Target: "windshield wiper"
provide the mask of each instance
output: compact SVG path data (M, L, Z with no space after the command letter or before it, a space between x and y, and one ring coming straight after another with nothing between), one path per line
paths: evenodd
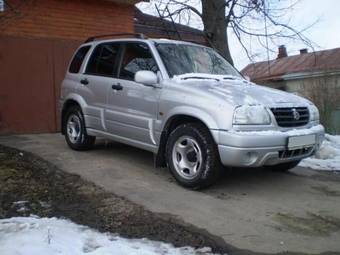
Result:
M222 79L225 80L236 80L240 78L232 75L225 75L225 77L224 75Z
M186 77L182 78L182 80L195 79L207 80L207 79L211 80L220 81L220 80L216 78L206 77L193 76L191 77Z

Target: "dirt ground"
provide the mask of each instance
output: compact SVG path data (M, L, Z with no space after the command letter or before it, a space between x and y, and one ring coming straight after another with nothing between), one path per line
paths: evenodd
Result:
M35 215L42 217L65 217L79 224L86 225L101 231L116 233L128 238L148 238L152 240L162 241L174 244L175 246L210 247L216 252L227 252L231 250L221 240L191 226L180 225L175 218L169 215L155 214L125 199L106 192L92 184L83 180L78 176L65 173L36 156L1 146L0 147L0 218Z
M228 244L227 237L221 238L193 225L184 222L177 216L151 211L109 191L106 191L74 174L64 172L54 165L33 154L23 151L6 147L0 145L0 218L6 218L33 214L42 217L63 217L84 225L100 230L119 234L124 237L133 238L144 238L171 243L176 246L211 247L214 252L233 254L266 254L262 252L257 253L247 250L242 250ZM271 215L280 224L274 225L275 231L302 234L306 236L324 236L328 238L329 233L337 232L340 227L338 218L324 217L312 212L308 217L300 218L293 214L283 212ZM176 189L185 195L192 195L195 199L208 197L203 207L198 208L209 208L209 202L219 201L222 207L227 200L231 206L233 201L247 198L254 190L251 180L255 178L256 183L273 183L269 185L279 186L273 180L272 175L263 175L261 181L253 174L247 179L249 190L243 190L238 199L234 198L239 190L233 191L233 185L226 186L223 182L204 192L189 192L168 181L168 176L159 173L153 177L163 184L161 177L167 180L168 185L173 185L175 189L173 196L177 196ZM110 180L111 185L127 185L138 184L149 189L149 184L142 180L134 181L131 175L128 183L123 182L117 170L117 179L114 183L107 174L100 177ZM83 167L83 175L92 166L88 161L85 166L79 163L85 160L80 160L73 155L89 158L91 154L75 154L67 150L67 156L73 159L76 165L70 164L73 168ZM330 187L313 185L313 190L337 199L339 193ZM288 178L290 184L293 180L300 182L305 179L291 175L282 175L281 182ZM47 153L53 153L56 163L65 162L60 155L51 150ZM36 140L26 140L30 147L41 144ZM156 186L152 186L153 194L162 195L161 191ZM97 161L103 162L99 152L95 155ZM221 186L229 187L230 192L221 191ZM237 176L232 178L238 187L239 183ZM138 171L132 167L134 176L138 176ZM137 195L138 189L137 185L135 193L129 191L132 196ZM303 254L301 253L281 252L280 254ZM95 172L100 175L100 169L97 165ZM324 254L340 254L336 252L325 252ZM261 197L268 193L261 190ZM167 190L166 183L161 188ZM174 200L165 200L165 204ZM201 201L197 201L198 205L203 205ZM121 145L119 151L124 152ZM181 197L177 197L177 201L181 201ZM127 167L124 173L129 173ZM111 167L109 173L114 173ZM281 187L278 192L284 191ZM238 226L243 226L239 221ZM125 159L123 154L120 158ZM181 207L186 208L184 203ZM269 177L272 182L268 182ZM275 190L270 186L270 190ZM254 201L253 196L250 201ZM194 217L195 212L191 212Z

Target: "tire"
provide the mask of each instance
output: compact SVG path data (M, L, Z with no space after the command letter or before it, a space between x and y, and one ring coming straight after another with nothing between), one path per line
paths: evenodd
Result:
M84 117L81 110L80 106L72 106L66 111L65 120L63 124L65 132L65 138L68 145L71 149L79 151L89 150L89 149L93 148L96 138L92 136L87 135Z
M297 160L299 161L294 161L280 164L271 166L270 167L268 166L265 168L270 168L272 170L276 172L285 172L289 171L289 170L294 168L299 164L301 160Z
M184 187L197 190L207 187L215 183L220 174L222 167L217 147L208 129L203 125L199 123L190 123L186 124L182 124L170 133L166 146L166 159L168 168L178 183Z

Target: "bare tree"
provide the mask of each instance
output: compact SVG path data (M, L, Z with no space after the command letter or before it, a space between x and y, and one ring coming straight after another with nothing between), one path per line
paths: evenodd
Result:
M269 42L275 42L276 39L281 38L297 40L301 41L308 46L313 48L312 42L305 36L303 32L314 24L314 23L299 30L290 25L290 20L287 16L289 12L300 0L284 0L153 0L158 3L158 7L164 11L167 7L170 11L169 16L178 21L186 19L189 23L193 15L197 17L202 21L204 28L204 33L209 43L233 65L233 61L230 52L229 46L228 29L231 29L246 53L249 59L252 60L252 56L245 39L255 37L260 44L268 50L272 50L268 46Z

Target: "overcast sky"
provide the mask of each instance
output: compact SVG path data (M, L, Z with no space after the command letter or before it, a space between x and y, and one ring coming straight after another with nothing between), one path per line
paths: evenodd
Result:
M301 2L297 5L287 14L287 18L291 18L290 25L297 28L302 28L308 26L318 19L318 22L304 34L320 47L314 48L317 50L328 49L340 47L340 0L301 0ZM235 64L238 69L241 69L247 65L250 61L234 36L230 32L230 45L231 51ZM289 55L294 55L299 53L299 49L307 47L301 43L282 40L278 40L270 47L274 49L277 45L284 44L286 45ZM256 44L255 37L250 42L252 46L252 53L256 56L253 58L257 61L267 60L267 54L266 50ZM143 3L138 5L143 11L151 14L155 14L154 7L154 1L150 3ZM190 25L200 28L201 24L197 21ZM276 53L270 53L270 59L276 58Z

